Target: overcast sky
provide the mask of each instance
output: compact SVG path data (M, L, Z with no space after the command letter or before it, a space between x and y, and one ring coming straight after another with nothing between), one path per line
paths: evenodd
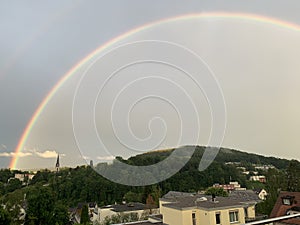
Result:
M84 71L91 64L87 64L62 86L49 103L36 123L30 134L18 161L17 168L31 168L50 167L54 165L56 154L60 152L62 165L73 166L92 159L96 162L108 160L117 154L125 157L153 149L175 147L184 144L208 144L212 127L209 96L204 95L207 89L201 90L184 74L170 64L148 63L137 64L124 69L106 83L107 74L131 62L148 57L152 59L166 61L175 56L170 63L181 68L187 68L196 73L200 71L203 76L210 76L212 71L222 91L226 108L226 119L227 125L222 146L265 155L299 159L300 108L299 104L300 86L300 32L286 28L264 23L234 18L214 19L197 18L199 19L180 20L156 25L121 40L99 55L103 57L96 61L82 81L76 96L74 117L76 121L72 125L72 105L76 89ZM1 104L0 117L0 168L8 167L23 131L38 106L53 87L68 70L94 50L108 41L132 29L154 21L192 13L205 13L218 11L237 13L249 13L291 22L300 25L299 1L229 1L192 1L168 0L156 2L135 0L105 1L71 1L43 2L37 1L9 1L0 3L0 100ZM153 46L148 43L138 46L130 46L112 51L104 57L104 53L123 44L145 40L156 40ZM180 53L183 49L159 41L174 43L185 47L196 53L204 61L192 63L194 58L186 52ZM93 112L90 110L95 110L95 124L97 133L92 133ZM77 146L74 136L73 128L77 139ZM213 85L211 91L217 91ZM122 54L126 56L126 60L122 58ZM199 139L195 138L199 131Z

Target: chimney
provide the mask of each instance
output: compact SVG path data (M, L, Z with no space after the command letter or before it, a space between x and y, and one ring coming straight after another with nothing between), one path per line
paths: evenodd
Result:
M216 202L216 195L214 194L212 194L212 202Z

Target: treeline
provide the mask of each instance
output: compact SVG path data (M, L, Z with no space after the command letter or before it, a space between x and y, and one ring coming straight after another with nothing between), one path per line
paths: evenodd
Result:
M279 169L286 169L290 160L273 157L268 157L252 153L249 153L232 149L224 148L220 148L219 152L214 161L219 163L234 162L239 162L246 165L256 164L267 165L272 165ZM129 164L138 165L148 165L159 162L161 160L167 157L171 154L174 149L160 151L156 151L145 153L140 155L134 156L128 159ZM201 146L184 146L189 151L194 150L194 154L191 160L200 161L206 148L207 147ZM211 148L208 146L208 150Z
M265 214L269 213L280 190L296 191L300 191L300 165L298 161L294 160L290 161L288 160L262 156L229 149L221 149L219 153L215 159L205 171L198 171L199 164L204 152L205 148L201 147L186 146L184 150L193 152L191 159L173 176L163 181L153 185L145 186L128 186L115 183L99 175L94 169L112 166L107 164L100 164L93 168L89 166L79 166L75 168L69 168L61 169L58 173L47 170L38 171L32 180L28 182L26 186L19 183L15 185L9 183L14 179L8 180L14 176L14 172L9 170L0 170L1 197L1 203L7 205L12 218L17 218L17 210L14 205L22 206L28 202L30 198L39 199L39 194L47 195L50 200L55 203L51 209L47 209L53 213L59 212L65 212L69 207L76 207L78 203L96 202L100 206L117 203L124 201L131 202L142 202L146 204L158 204L159 197L171 191L195 192L201 190L205 190L210 187L215 183L227 183L230 181L238 181L243 187L252 188L266 188L270 194L266 202L258 206L258 211ZM174 150L156 151L139 155L132 157L127 160L117 157L114 163L123 162L130 165L140 166L151 165L160 162L168 157ZM267 180L267 184L262 184L258 182L251 182L248 180L249 176L242 173L235 165L225 164L227 162L240 162L240 165L248 169L254 169L252 164L273 165L277 168L266 171L259 171L259 173L266 176ZM27 217L27 220L32 222L32 224L37 224L34 219L37 217L32 209L28 215L31 219ZM123 171L117 171L125 177L132 175ZM57 218L65 219L65 214L61 213L61 217L57 216ZM165 171L158 171L162 173ZM136 179L132 177L129 179Z
M300 165L299 161L295 160L290 160L286 168L282 170L272 169L268 170L266 174L267 179L266 188L268 192L267 200L257 205L257 212L268 215L270 214L280 192L281 191L300 192Z

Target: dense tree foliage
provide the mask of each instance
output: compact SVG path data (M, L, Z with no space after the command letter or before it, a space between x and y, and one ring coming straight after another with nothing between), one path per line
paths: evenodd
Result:
M295 160L291 160L289 163L286 173L287 175L287 190L290 191L294 192L295 191L300 191L300 178L299 174L300 170L300 166L299 162Z
M142 202L148 205L157 205L160 197L170 191L174 191L195 192L201 190L205 190L210 187L215 183L219 183L223 184L232 181L238 181L243 187L252 188L266 188L269 194L266 201L257 206L258 212L265 214L269 214L276 200L280 190L300 191L299 184L300 170L300 166L299 162L295 160L291 161L272 157L267 157L251 154L229 149L221 149L219 153L211 165L205 171L199 171L198 167L205 149L204 147L198 147L188 146L186 151L191 151L195 150L191 158L177 174L157 184L143 187L122 185L112 182L101 176L89 166L79 166L75 168L71 168L61 169L58 173L47 170L39 171L28 185L24 185L19 181L13 178L15 173L20 173L20 171L0 170L0 190L1 202L6 204L11 217L16 224L18 224L18 207L27 204L27 214L25 224L64 224L68 221L67 207L76 207L78 203L96 202L100 206L117 203L124 201L131 202ZM156 151L143 154L132 157L126 160L118 156L116 160L124 162L131 165L149 165L154 164L163 160L171 154L173 150L167 150L163 151ZM235 165L225 164L228 162L238 162L240 167L244 167L248 170L254 170L253 164L275 165L276 169L271 169L267 171L259 171L260 174L265 175L268 183L264 184L257 182L249 181L249 175L245 175ZM113 217L110 221L119 221L120 217ZM222 195L225 193L216 191L215 195ZM101 164L94 167L103 166L111 166L106 164ZM118 172L122 175L122 170ZM162 173L165 171L158 171Z
M219 196L227 197L228 196L228 192L223 189L224 188L220 188L210 187L212 188L208 188L205 193L206 195Z
M39 225L48 225L55 224L62 225L67 223L69 219L68 220L68 215L67 208L59 200L55 198L55 195L49 187L37 186L35 188L28 192L27 197L27 208L28 206L25 222L25 224L32 225L30 224Z
M135 193L131 191L127 192L124 196L124 200L127 202L141 202L142 200L142 193Z
M4 169L0 170L0 182L5 183L7 183L9 178L15 177L14 176L14 172L8 169Z
M271 212L279 194L281 190L287 190L286 179L285 173L282 171L274 169L270 169L267 173L266 175L267 179L266 189L268 193L267 199L257 205L257 212L262 214L269 215Z
M89 218L88 207L85 203L85 206L84 204L81 212L80 223L80 224L87 225L88 225L89 221Z
M10 224L12 220L11 219L10 215L7 210L5 210L1 205L0 208L0 224Z
M69 222L69 218L67 206L60 201L56 201L55 206L54 204L53 215L53 222L55 222L55 225L64 225L68 223Z
M19 179L13 178L14 179L10 179L6 188L7 193L8 192L11 192L22 187L22 183Z

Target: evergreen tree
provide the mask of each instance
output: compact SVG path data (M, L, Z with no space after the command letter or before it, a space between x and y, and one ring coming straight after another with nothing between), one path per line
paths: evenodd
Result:
M300 164L299 162L295 160L291 160L289 163L287 170L287 191L295 192L300 191Z
M85 204L82 209L80 221L81 224L85 225L89 224L90 218L89 220L88 206Z

